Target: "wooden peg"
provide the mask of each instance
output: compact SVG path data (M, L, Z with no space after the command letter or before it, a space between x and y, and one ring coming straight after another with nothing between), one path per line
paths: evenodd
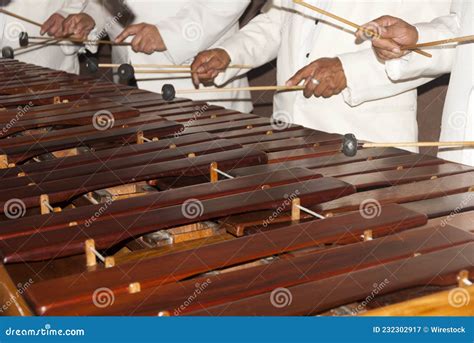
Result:
M144 135L143 131L139 131L138 133L137 131L137 144L144 144L145 142Z
M460 271L457 277L458 285L458 287L467 287L472 286L473 283L469 280L469 271L467 270L463 270L461 271Z
M363 238L364 242L373 240L373 231L371 230L365 230L363 234Z
M473 186L469 188L468 191L469 192L474 192L474 186Z
M217 162L212 162L210 166L210 179L211 183L217 183L219 179L217 171L218 166Z
M271 130L270 130L266 132L267 137L268 136L273 135L273 131Z
M168 311L161 311L158 313L158 317L167 317L171 316L170 312Z
M136 282L129 284L128 290L129 294L133 294L141 292L141 286L139 282Z
M172 144L168 147L171 149L173 149L177 148L176 144Z
M21 172L17 174L17 177L25 177L26 175L26 173L25 172Z
M106 257L104 261L105 268L111 268L115 266L115 258L112 256L108 256L110 257Z
M299 221L301 218L301 211L299 207L301 205L301 201L300 198L296 198L292 200L292 206L291 215L292 221Z
M53 104L61 104L61 100L60 96L55 96L53 99Z
M85 246L86 264L87 267L92 267L97 265L97 258L94 252L95 248L95 243L94 239L88 239L90 240L86 240L84 246Z
M0 169L5 169L9 167L8 158L8 156L6 155L0 155Z
M190 153L186 156L189 158L195 158L196 156L196 154L194 153Z
M41 213L42 215L47 214L48 214L54 211L51 206L49 202L49 196L46 194L44 194L40 196L40 205Z

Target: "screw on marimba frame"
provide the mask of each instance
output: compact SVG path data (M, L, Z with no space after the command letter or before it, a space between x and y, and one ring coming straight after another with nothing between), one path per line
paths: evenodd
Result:
M129 284L128 289L129 294L133 294L141 292L141 284L139 282L136 282Z
M364 242L370 241L373 240L373 231L371 230L368 230L364 231L364 232L362 236Z
M473 281L472 283L469 279L469 271L467 270L464 270L460 271L457 277L458 285L458 287L462 288L463 287L468 287L473 285Z

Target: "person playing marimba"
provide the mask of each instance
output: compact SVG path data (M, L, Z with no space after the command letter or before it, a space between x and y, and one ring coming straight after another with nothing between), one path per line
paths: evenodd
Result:
M73 0L59 1L37 0L13 0L11 1L0 1L0 9L5 10L11 13L19 14L23 17L31 19L30 22L14 17L4 12L0 13L0 29L3 34L1 38L1 43L2 47L9 46L15 49L19 47L19 35L23 32L27 32L33 36L47 35L52 36L63 36L63 22L68 15L81 12L87 3L87 0ZM29 63L34 63L45 67L77 74L79 73L79 62L76 49L70 43L64 42L60 44L39 44L35 48L20 50L15 53L15 58L21 61Z
M395 82L439 75L451 72L450 82L443 117L441 137L440 141L474 141L474 47L472 39L456 46L440 47L428 50L433 54L433 58L427 59L402 48L420 43L444 40L459 36L465 37L474 33L474 6L472 0L453 0L450 15L439 17L429 23L422 23L411 25L401 19L389 16L385 16L377 19L372 24L381 27L381 39L374 39L372 44L379 58L387 61L385 65L388 76ZM469 165L474 165L474 151L471 147L462 149L446 149L440 152L440 157L452 161ZM372 80L367 80L367 87L373 85Z
M131 42L131 48L114 46L113 59L117 63L129 62L133 65L139 64L180 65L190 63L198 52L213 46L237 32L239 27L238 20L250 2L246 0L212 0L148 1L138 0L116 1L105 1L91 0L85 11L89 18L84 15L72 16L65 21L66 33L74 33L78 27L85 27L92 17L96 23L95 28L88 37L93 40L103 38L105 30L116 43L123 43L128 37L132 37ZM194 100L210 100L211 103L244 112L250 112L253 108L249 92L236 92L229 94L196 94L190 97ZM138 88L159 92L164 84L171 83L178 88L192 88L192 82L189 74L175 74L159 75L151 74L141 74L138 78ZM248 86L248 79L244 76L233 81L229 85L236 87ZM121 22L126 22L126 27L119 30Z
M315 129L337 133L351 132L361 139L380 142L395 141L415 141L419 138L416 114L417 100L416 87L430 79L393 82L386 75L383 64L377 58L368 42L355 42L355 37L338 23L290 0L274 0L268 2L266 9L239 32L211 50L200 53L193 63L193 71L197 72L194 77L196 86L201 82L208 82L215 79L216 85L222 85L232 77L247 72L243 70L218 74L229 64L253 64L256 68L278 57L277 72L278 85L295 85L304 80L305 92L279 92L274 98L274 117ZM364 23L373 18L373 14L389 12L411 21L431 20L440 15L448 14L450 1L426 2L423 11L419 11L419 1L404 1L403 7L396 1L363 1L351 2L334 0L330 1L309 1L309 3L359 23ZM368 101L364 99L365 91L377 100ZM369 80L373 87L365 89ZM358 90L364 87L364 94Z

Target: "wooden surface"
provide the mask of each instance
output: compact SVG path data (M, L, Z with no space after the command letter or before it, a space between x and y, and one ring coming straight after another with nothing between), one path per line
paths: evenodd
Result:
M10 131L2 130L0 149L9 155L0 157L0 211L0 249L5 265L0 281L11 286L0 289L0 296L8 298L15 286L33 277L33 286L25 293L27 302L15 307L16 314L27 314L30 307L35 314L157 315L162 310L174 315L314 315L354 302L360 307L376 285L385 285L370 308L401 303L438 290L455 288L460 269L472 271L473 240L474 180L472 168L392 148L361 149L353 159L340 153L342 136L293 125L280 125L272 120L181 97L166 103L160 95L88 76L75 76L13 61L0 60L0 125L6 127L17 118L18 105L25 111ZM90 123L99 109L108 108L114 117L114 126L101 132ZM107 265L98 262L86 267L84 242L92 238L98 253L107 258ZM94 292L107 286L115 295L114 305L99 309L93 302ZM269 300L274 291L283 287L294 297L290 307L276 308ZM204 283L206 291L183 309L181 305ZM211 162L217 162L218 171L227 173L209 183ZM21 202L17 219L8 207L13 200ZM198 214L189 216L183 208L192 202ZM300 214L290 205L296 197L303 207ZM49 206L38 202L47 197L54 211L49 214Z

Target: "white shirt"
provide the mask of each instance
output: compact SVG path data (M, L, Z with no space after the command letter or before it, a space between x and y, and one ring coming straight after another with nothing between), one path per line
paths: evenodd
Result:
M443 115L440 141L474 141L474 43L469 44L453 45L449 47L435 48L428 50L434 57L430 59L421 58L413 53L401 59L387 62L386 67L388 75L394 80L403 80L428 76L437 76L441 74L452 72ZM420 35L419 42L426 42L442 40L459 36L465 36L474 34L474 6L472 0L452 0L451 14L436 19L428 23L421 23L416 25ZM448 160L474 166L474 148L458 149L441 149L439 156Z
M166 52L157 52L150 55L134 52L128 47L115 54L115 59L123 63L126 58L131 64L189 64L199 52L211 48L237 31L239 27L238 20L250 2L249 0L175 0L171 1L157 0L126 0L122 6L119 1L112 13L108 10L108 16L93 14L97 11L86 11L96 19L98 31L102 30L118 13L125 12L124 16L133 16L133 21L126 24L141 23L149 23L157 26L167 48ZM231 92L229 93L206 93L186 94L186 97L196 100L205 100L211 103L244 112L250 112L253 108L249 92ZM187 75L180 74L163 76L158 75L136 74L139 88L160 92L163 85L169 83L173 84L177 90L194 88L191 78ZM243 87L248 86L248 79L244 76L230 83L228 87ZM110 35L113 40L120 33L115 24L111 29ZM99 0L99 4L104 8L103 3ZM91 34L92 39L97 31Z
M267 10L253 20L237 34L220 45L228 52L234 63L241 64L253 63L258 66L278 57L277 76L279 85L284 85L299 69L313 61L325 57L339 57L343 65L349 87L341 94L328 99L316 98L306 99L301 92L281 92L274 96L274 116L298 124L311 128L336 133L354 133L358 138L377 142L417 140L418 134L416 116L417 98L416 87L423 82L418 80L404 83L395 83L386 76L384 64L378 61L368 41L358 45L355 41L354 30L331 19L324 17L289 0L274 0L269 2ZM387 13L411 20L432 19L449 11L449 1L405 0L370 0L360 1L338 0L311 0L307 2L359 24L363 24ZM367 94L375 95L375 99L366 100L361 89L367 89L368 83L372 84ZM220 75L216 82L225 82L229 76L237 75L245 71L235 71L233 75ZM386 86L391 92L381 92L382 85Z

